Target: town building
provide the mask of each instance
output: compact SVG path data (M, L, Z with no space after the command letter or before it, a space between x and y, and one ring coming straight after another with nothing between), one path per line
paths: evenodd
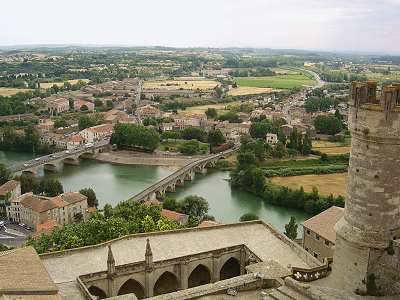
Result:
M52 99L47 102L47 106L51 115L53 115L69 111L70 108L69 104L69 100L65 98L59 98L57 99Z
M79 99L77 99L73 101L74 109L76 111L80 111L83 106L86 106L88 111L93 112L95 108L95 107L94 103L87 101Z
M141 119L150 118L157 118L162 116L162 112L157 108L153 106L149 105L145 105L138 108L137 108L136 112Z
M336 237L336 233L334 229L335 224L343 217L344 213L344 209L340 207L333 206L328 209L313 217L307 220L303 224L303 235L302 244L304 249L318 259L322 261L327 258L333 258L334 248Z
M92 127L87 128L83 130L79 133L84 139L87 143L92 143L111 136L113 131L113 125L111 124L101 124L103 125L99 125Z
M85 140L83 136L79 134L76 134L69 137L68 136L67 143L67 149L69 150L78 148L85 144Z
M19 181L13 180L11 180L7 182L0 186L0 213L6 213L6 207L11 204L9 203L21 195L21 185Z
M187 225L189 218L189 216L185 214L174 211L173 211L166 209L162 209L161 212L161 216L163 216L178 223L180 225Z
M275 145L278 141L278 137L277 134L271 133L267 133L266 136L266 142L271 145Z
M63 225L70 224L75 222L75 215L81 214L84 219L87 207L87 197L77 192L68 192L55 197L48 197L36 195L32 193L26 193L12 200L11 205L7 207L7 215L9 220L20 223L24 223L33 228L36 229L38 224L42 224L49 220L55 220L58 224Z

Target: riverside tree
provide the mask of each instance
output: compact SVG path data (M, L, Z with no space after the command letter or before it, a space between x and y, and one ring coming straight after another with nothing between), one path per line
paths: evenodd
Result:
M160 139L159 134L152 128L147 128L141 125L129 124L123 124L119 123L114 127L114 131L111 138L111 144L116 144L120 148L137 148L152 152L158 147Z
M284 234L289 238L292 240L296 239L297 235L298 223L297 225L296 220L294 216L291 216L289 223L285 225L285 230Z

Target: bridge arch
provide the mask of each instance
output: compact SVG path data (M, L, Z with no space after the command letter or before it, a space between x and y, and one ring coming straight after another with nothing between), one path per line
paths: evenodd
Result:
M230 257L223 265L220 270L220 280L223 280L238 276L240 276L240 271L241 269L239 260L233 257Z
M172 273L168 271L166 271L158 278L154 285L154 296L165 294L177 291L179 287L179 285L177 277Z
M89 291L91 295L98 297L98 299L103 299L107 298L107 295L106 294L102 289L95 286L92 286L88 288L88 292Z
M37 175L36 174L36 172L32 170L24 170L23 169L22 174L33 176Z
M130 278L121 286L118 292L118 296L121 295L129 294L133 293L138 299L142 299L145 298L145 294L143 286L137 281L131 278Z
M211 275L210 271L205 265L201 264L200 264L195 268L194 268L188 278L188 288L190 288L210 283L211 281Z

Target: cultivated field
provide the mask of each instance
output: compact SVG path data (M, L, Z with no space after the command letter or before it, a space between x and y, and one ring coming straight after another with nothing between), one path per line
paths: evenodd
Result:
M207 105L195 106L186 108L186 110L181 110L178 112L180 115L197 114L203 114L209 108L215 108L219 113L223 113L227 111L225 108L229 105L239 104L242 102L232 102L228 103L212 104Z
M31 91L31 89L17 88L12 88L0 87L0 96L11 96L16 94L20 92L26 92Z
M272 68L271 70L275 72L276 74L281 75L287 75L285 74L292 75L296 75L300 74L300 71L290 70L292 69L278 68Z
M238 88L234 88L227 92L228 96L239 96L248 95L265 94L279 91L279 90L272 88L260 87L240 86Z
M314 185L318 190L321 195L328 195L332 194L336 196L341 195L346 197L346 187L347 173L335 173L333 174L308 175L285 177L275 177L271 178L271 181L279 185L286 186L293 189L299 189L302 185L306 192L311 192Z
M313 150L332 155L349 153L352 147L348 146L342 146L342 145L327 141L313 141Z
M64 82L52 82L48 83L40 83L40 88L45 89L51 88L54 84L55 84L60 87L64 85ZM67 81L71 84L76 84L79 80L69 80ZM79 79L82 81L87 83L90 80L86 79Z
M239 87L252 87L265 88L288 89L305 86L310 86L315 85L315 81L302 74L292 74L290 75L282 75L262 77L239 77L235 78L237 83Z
M195 90L199 89L204 91L208 90L208 91L213 89L220 84L219 82L212 80L156 80L152 81L144 81L144 89L153 89L176 90L181 89L191 90Z

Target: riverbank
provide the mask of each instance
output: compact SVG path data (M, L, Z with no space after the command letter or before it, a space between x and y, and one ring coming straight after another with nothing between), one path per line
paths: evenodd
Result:
M176 167L180 168L186 165L192 161L203 157L205 156L192 156L174 155L170 155L154 153L147 153L128 151L113 151L109 152L99 153L95 158L96 161L120 165L140 165L159 166Z

